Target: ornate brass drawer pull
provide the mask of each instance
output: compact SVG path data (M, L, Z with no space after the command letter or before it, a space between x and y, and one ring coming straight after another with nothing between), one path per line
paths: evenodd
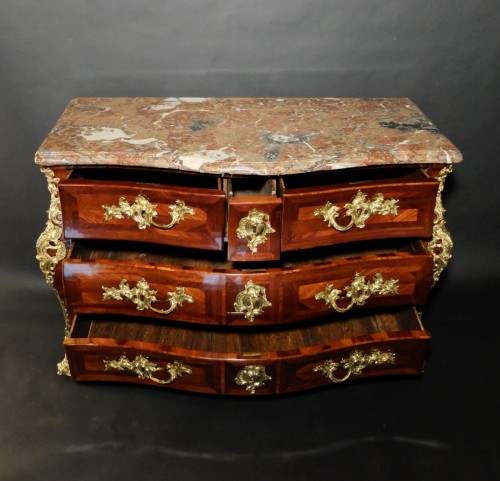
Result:
M392 214L396 215L398 212L398 199L391 199L385 200L382 193L376 193L371 201L367 199L367 195L360 191L358 192L351 202L344 205L345 215L351 217L350 222L346 225L339 225L336 220L340 213L341 208L328 201L323 207L316 209L314 216L318 216L323 215L324 221L328 223L328 226L342 232L351 229L354 225L358 228L364 228L366 220L371 216L375 214L385 215Z
M252 280L249 280L245 286L244 290L238 293L234 306L235 310L238 312L245 312L245 318L250 322L254 321L255 316L261 315L266 307L273 306L266 298L266 291L264 287L254 284Z
M105 212L104 217L106 222L114 218L121 219L126 215L137 223L140 230L153 226L162 229L170 229L183 220L186 214L195 215L195 211L190 207L186 206L185 202L181 200L176 200L175 204L169 205L171 218L171 222L167 224L160 224L155 222L154 219L158 214L155 209L158 205L150 203L148 199L139 194L131 205L124 197L120 197L118 201L118 206L114 205L109 206L101 205Z
M376 273L371 282L367 280L365 276L356 273L353 281L342 290L334 289L332 284L327 285L325 289L315 295L315 300L323 299L328 307L332 308L338 312L342 313L350 309L355 305L361 306L365 304L366 300L373 295L377 294L381 295L398 294L398 280L394 279L384 280L380 273ZM346 307L339 307L337 303L342 298L343 290L345 294L344 298L350 299L350 304Z
M352 375L360 375L366 367L371 365L388 364L394 364L395 360L395 354L389 351L384 352L374 348L367 354L365 354L359 350L352 352L347 359L341 359L340 362L335 362L331 359L326 360L321 364L317 366L312 370L315 372L320 372L330 379L333 383L339 383L345 381ZM334 376L334 373L339 367L347 371L345 375L339 378Z
M238 372L234 382L241 386L245 386L247 391L254 395L256 388L264 386L265 382L273 379L265 373L265 366L249 365L243 369Z
M193 297L185 293L184 287L176 287L176 292L167 292L170 307L165 310L155 308L152 304L157 301L156 295L158 291L151 289L147 281L143 278L137 282L136 287L130 288L126 279L121 280L118 288L102 286L103 291L103 300L108 300L112 299L119 300L127 299L135 304L137 310L143 310L150 309L158 314L168 315L179 307L182 307L183 302L194 303Z
M105 371L117 370L122 371L130 371L135 374L141 379L148 379L160 384L170 384L176 379L185 374L192 374L192 370L184 366L181 361L176 361L167 364L162 368L150 361L146 356L138 355L131 361L124 355L117 360L104 360L105 367ZM167 371L170 375L169 379L163 380L154 377L153 374L158 371Z
M238 227L236 232L239 239L247 239L247 243L249 250L253 253L257 252L258 245L259 245L267 241L267 235L275 232L275 229L271 226L268 214L259 211L254 208L249 211L247 216L240 219Z

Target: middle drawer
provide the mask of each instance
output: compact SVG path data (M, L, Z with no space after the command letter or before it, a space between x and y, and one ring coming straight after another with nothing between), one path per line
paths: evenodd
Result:
M120 249L97 247L86 244L75 244L68 257L63 263L63 276L68 310L75 313L111 313L159 318L205 324L260 325L292 322L330 315L342 315L345 311L383 306L404 305L422 305L425 301L430 287L432 270L432 258L419 241L390 248L372 249L356 254L338 253L291 261L283 260L267 264L265 268L237 268L240 264L203 258L183 257L177 248L170 256L160 249L146 251L132 250L135 246Z

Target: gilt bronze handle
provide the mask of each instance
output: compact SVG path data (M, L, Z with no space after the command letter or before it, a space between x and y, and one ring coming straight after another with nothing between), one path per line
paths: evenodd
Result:
M316 217L322 215L324 222L328 222L328 226L342 232L346 231L355 226L358 228L364 228L366 220L371 216L375 214L384 215L392 214L396 215L398 212L398 199L389 199L385 200L382 193L376 193L371 201L367 199L367 195L359 191L350 203L346 203L344 206L345 215L352 219L345 225L338 224L337 219L340 214L341 208L333 204L329 201L322 207L315 210L314 215Z
M138 224L138 228L142 230L150 226L166 230L170 229L183 220L186 214L195 215L195 210L186 205L184 201L180 200L176 200L174 204L168 206L170 210L171 222L167 224L162 224L155 222L154 218L159 214L155 209L158 205L150 203L148 199L142 195L138 195L131 205L124 197L120 197L118 201L118 206L114 205L108 206L103 204L104 214L104 218L106 222L114 218L121 219L126 215Z
M174 361L165 365L163 368L148 360L148 358L142 355L138 355L132 360L130 360L124 355L117 360L104 360L105 371L117 370L122 371L129 371L137 375L138 378L143 379L148 379L159 384L170 384L176 379L185 374L192 374L192 370L186 367L179 361ZM165 380L158 379L152 374L158 371L167 371L171 377Z
M365 368L371 365L388 364L394 364L395 360L395 354L389 351L383 352L378 349L372 349L368 354L364 354L361 350L356 350L351 353L348 358L342 358L339 362L335 362L331 359L326 360L321 364L317 366L312 370L315 372L320 372L334 383L339 383L345 381L352 375L358 375L362 373ZM339 368L343 369L347 372L343 377L335 377L334 372Z
M152 304L157 301L156 295L158 291L151 289L147 281L143 278L137 282L137 285L131 289L126 279L121 280L118 288L102 286L103 292L103 300L108 300L112 299L119 300L127 299L135 304L137 310L143 310L150 309L158 314L167 315L183 305L184 302L193 303L194 301L193 297L186 293L184 287L176 287L175 292L167 292L170 307L165 310L155 308Z
M377 294L379 295L398 294L398 280L394 279L384 280L382 274L376 273L371 282L367 280L365 276L356 273L352 282L341 290L333 288L332 284L327 285L324 290L315 294L315 300L323 299L328 307L332 308L340 313L346 312L355 305L361 306L365 304L366 300L373 295ZM345 298L350 299L349 304L345 307L338 306L338 301Z

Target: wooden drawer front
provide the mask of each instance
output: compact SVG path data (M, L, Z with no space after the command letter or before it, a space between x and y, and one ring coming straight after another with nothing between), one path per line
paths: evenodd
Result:
M276 272L270 273L216 272L185 269L175 266L153 266L142 263L104 261L92 262L81 262L76 260L64 262L63 272L67 307L71 312L86 313L108 313L146 317L153 317L167 321L171 320L207 324L229 324L246 326L272 324L280 322L281 306L280 276ZM179 292L177 288L183 288L187 298L171 312L168 312Z
M228 259L235 261L259 261L276 260L280 258L281 218L281 199L271 196L260 196L258 197L236 197L229 200L227 237L228 241Z
M185 327L163 326L146 321L138 324L117 316L76 316L70 336L64 342L72 377L78 381L92 381L97 380L139 383L205 393L222 393L234 395L259 395L283 393L313 388L365 377L399 374L419 374L423 369L430 335L422 328L414 309L410 308L383 314L372 314L361 317L351 316L343 320L325 322L296 328L262 333L245 333L241 330L223 333L219 331L195 330Z
M223 307L222 303L224 280L220 274L172 267L109 261L89 262L70 261L64 263L63 271L67 305L70 310L75 312L112 313L200 323L221 323L223 318ZM174 307L173 311L167 312Z
M225 195L221 190L162 186L149 186L130 182L116 181L67 180L59 183L64 232L65 237L69 239L81 239L85 238L136 241L147 242L213 250L221 250L223 246L225 207ZM158 214L147 219L138 213L144 205ZM155 226L152 221L160 226Z
M71 312L86 313L110 313L206 324L224 324L246 326L269 325L299 321L324 316L338 316L349 310L386 306L407 305L422 305L427 297L432 277L432 257L418 242L389 253L373 253L358 257L325 261L319 265L308 264L261 270L218 269L209 263L213 267L197 268L159 263L146 256L139 260L130 260L125 253L118 255L119 260L104 257L108 251L93 250L89 260L71 258L63 262L63 277L66 305Z
M203 360L177 355L171 350L163 349L159 346L149 346L144 343L136 343L132 346L122 346L114 339L88 339L85 344L72 343L70 339L64 344L69 363L72 380L81 381L108 381L134 383L163 387L168 387L195 392L210 394L216 394L221 393L221 363L215 362L207 362ZM159 369L151 374L152 378L144 377L131 366L127 366L126 358L130 363L141 362ZM172 366L178 366L179 361L183 368L177 368L178 375L173 380L168 368ZM112 361L121 364L121 369L113 367Z
M283 277L283 292L284 296L282 318L283 322L293 322L328 315L334 315L345 312L345 310L371 308L383 306L408 305L421 305L425 302L430 287L432 264L430 256L420 254L419 256L397 257L384 256L367 260L340 261L332 265L315 267L307 270L292 272ZM354 294L350 295L348 290L352 290ZM330 294L337 290L337 295ZM382 284L377 289L377 283Z
M432 234L434 205L439 182L431 179L426 179L413 182L395 183L359 184L330 189L319 187L315 190L298 188L286 190L283 196L283 223L281 245L283 251L307 248L354 241L384 238L411 237L430 238ZM360 210L355 216L345 215L348 204L366 205L365 214L371 209L372 213L363 217Z
M422 373L424 369L429 345L430 335L424 331L393 332L377 333L361 338L351 338L325 348L324 353L284 359L281 366L279 392L284 393L341 383L345 381L368 377L387 375L417 375ZM367 363L366 367L356 374L356 359L359 365ZM375 361L371 363L365 360L371 358ZM336 369L330 369L334 367L331 362L337 364ZM353 368L348 369L351 363Z

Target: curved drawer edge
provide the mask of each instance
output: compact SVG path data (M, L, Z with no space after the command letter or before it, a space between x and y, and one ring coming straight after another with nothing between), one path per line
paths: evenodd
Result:
M323 343L308 347L273 352L257 353L244 352L230 353L196 351L176 346L164 346L148 342L128 341L106 338L68 338L64 342L73 380L79 381L104 381L127 382L158 386L209 394L247 395L252 394L278 394L311 389L335 383L318 367L329 360L339 364L332 377L341 381L348 373L342 364L353 355L368 357L374 352L389 353L393 354L393 362L383 362L367 365L358 373L347 376L351 380L368 377L391 375L418 375L423 371L431 334L423 330L381 332ZM141 356L153 364L155 380L144 378L129 370L106 369L105 362L121 360L123 355L130 363ZM244 370L255 366L264 368L267 379L252 392L247 385L238 385L236 379ZM188 370L170 383L157 383L171 379L167 366L172 366L176 361Z
M152 185L119 181L94 181L66 180L59 183L59 187L64 235L66 239L90 239L131 241L218 251L223 249L225 207L225 194L222 190L212 189L200 189L163 185Z
M368 308L387 306L424 305L431 285L432 265L431 255L422 249L419 253L402 252L362 256L280 268L276 267L261 271L188 267L133 260L94 259L90 260L70 259L63 262L63 272L66 301L71 312L128 315L139 317L154 317L163 321L182 321L195 324L252 327L263 325L284 325L327 316L343 317L346 310L359 311ZM256 285L255 305L260 302L265 305L254 313L248 307L236 305L239 298L252 299L248 290ZM167 309L173 305L169 299L181 287L190 299L171 311ZM370 293L365 299L359 298L349 306L348 289ZM135 289L152 302L145 307L130 294ZM382 286L392 282L397 286L384 292L375 287L378 276ZM115 295L102 295L112 291ZM359 286L372 289L363 290Z

